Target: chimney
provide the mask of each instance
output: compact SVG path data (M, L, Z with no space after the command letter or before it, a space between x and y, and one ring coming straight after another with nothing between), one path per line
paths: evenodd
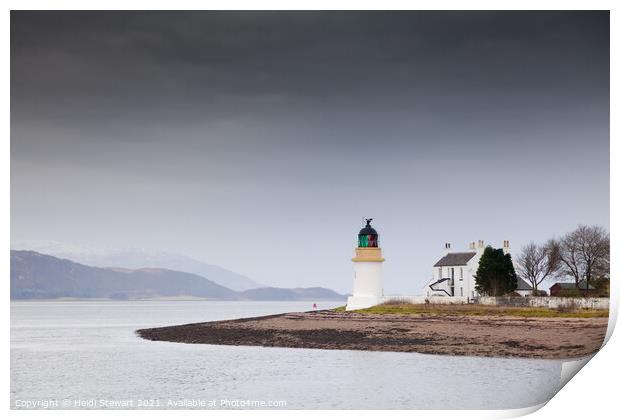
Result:
M451 244L449 243L445 243L445 249L446 251L450 251L451 249Z
M469 249L474 250L475 248L475 242L470 242L469 245Z
M510 252L510 247L509 240L504 240L503 243L503 248L504 254L509 254Z
M482 240L478 240L478 248L482 249L483 247L484 249L484 241Z

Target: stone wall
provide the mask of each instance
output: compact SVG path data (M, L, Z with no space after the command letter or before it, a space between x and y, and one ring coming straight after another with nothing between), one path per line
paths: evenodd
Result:
M479 297L472 301L468 301L467 297L429 296L385 296L379 299L379 304L391 302L395 303L400 302L414 304L459 304L476 303L484 305L510 306L517 307L531 307L552 308L556 309L560 308L601 309L609 309L609 298L592 297L588 298L556 297L535 297L531 296L523 297Z
M553 297L535 297L530 296L526 297L479 297L476 302L483 305L494 305L505 306L526 307L559 308L601 309L609 309L609 298L593 298Z

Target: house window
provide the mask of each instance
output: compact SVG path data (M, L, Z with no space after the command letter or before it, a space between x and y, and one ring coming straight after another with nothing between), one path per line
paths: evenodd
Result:
M442 277L442 269L440 266L438 270L439 279L443 278Z
M449 269L449 276L450 276L449 280L450 292L451 296L455 296L454 277L454 267L450 268Z
M460 267L460 276L459 278L462 282L463 278L463 267Z
M463 294L463 287L460 287L460 295L462 298Z

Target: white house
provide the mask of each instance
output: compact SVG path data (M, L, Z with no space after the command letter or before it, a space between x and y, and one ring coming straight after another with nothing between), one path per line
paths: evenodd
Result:
M484 241L481 240L469 243L469 249L464 252L453 252L450 243L445 243L445 255L436 262L433 267L433 274L431 279L424 288L423 295L427 297L433 296L454 297L466 298L471 299L476 298L478 294L475 289L475 275L477 271L480 258L484 250L485 246ZM519 279L517 293L524 295L531 294L531 288L523 280ZM503 243L503 250L505 254L510 253L509 241L505 240Z

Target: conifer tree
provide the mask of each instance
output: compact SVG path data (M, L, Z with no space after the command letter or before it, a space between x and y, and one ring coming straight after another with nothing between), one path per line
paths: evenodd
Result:
M513 291L517 288L517 278L510 254L504 254L503 249L497 249L487 246L484 251L479 263L478 269L475 276L476 282L476 289L481 295L496 296L500 296Z

